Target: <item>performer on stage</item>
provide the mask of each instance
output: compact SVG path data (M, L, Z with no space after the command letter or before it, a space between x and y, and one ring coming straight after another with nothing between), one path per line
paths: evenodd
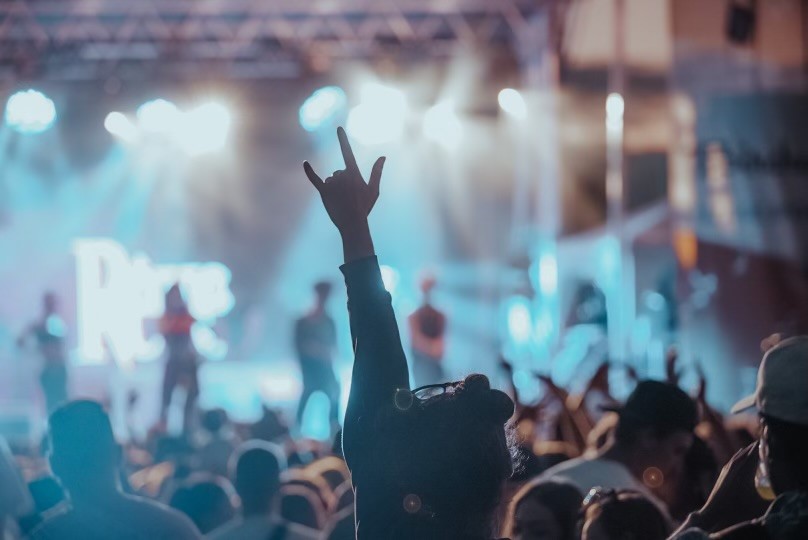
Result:
M27 328L18 339L18 346L23 347L29 339L33 337L43 361L43 366L39 376L40 385L44 395L48 414L67 399L67 373L65 343L66 335L66 325L58 312L58 298L54 293L48 292L43 297L43 312L42 317Z
M321 391L328 397L330 404L329 417L333 427L337 425L340 388L332 367L333 357L336 346L336 328L333 320L326 311L326 305L331 292L331 284L327 282L318 282L314 287L316 302L310 312L296 322L294 333L294 340L303 380L303 388L296 416L298 426L300 427L305 406L312 394L317 391Z
M421 288L423 295L423 303L408 319L411 340L412 354L412 368L414 383L416 387L443 382L445 378L441 364L445 350L445 341L446 319L444 314L431 305L431 293L436 284L435 278L430 276L424 278L421 283Z
M160 332L165 337L166 351L166 361L162 392L161 421L165 426L169 406L176 386L183 386L186 391L186 400L184 405L183 424L184 432L189 432L199 392L198 373L198 356L191 337L191 329L195 321L189 312L188 307L182 295L179 284L174 284L165 295L165 312L159 323Z

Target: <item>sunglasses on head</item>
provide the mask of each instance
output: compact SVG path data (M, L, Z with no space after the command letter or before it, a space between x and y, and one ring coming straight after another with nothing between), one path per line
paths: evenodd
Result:
M412 390L404 388L397 389L395 393L394 400L397 409L404 411L408 410L412 407L416 400L421 402L445 393L451 389L453 389L460 385L463 381L453 381L444 383L425 385Z

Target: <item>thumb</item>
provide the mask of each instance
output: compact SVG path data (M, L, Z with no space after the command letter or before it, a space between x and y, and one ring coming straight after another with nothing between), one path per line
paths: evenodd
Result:
M376 160L373 166L371 172L368 185L373 193L378 194L379 192L382 173L386 158L387 157L381 157Z

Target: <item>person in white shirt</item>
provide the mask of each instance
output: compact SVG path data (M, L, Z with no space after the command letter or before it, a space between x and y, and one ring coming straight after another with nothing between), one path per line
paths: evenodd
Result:
M286 461L282 450L276 445L262 441L248 441L240 446L231 458L229 467L231 479L241 500L241 515L208 534L209 540L314 540L319 537L317 531L295 524L285 522L281 517L274 514L272 503L280 488L280 474L286 467Z
M68 493L69 504L55 511L30 533L31 540L160 540L195 540L201 538L195 526L186 516L159 503L122 492L119 482L119 468L122 451L115 441L108 415L97 402L89 401L73 401L59 408L51 414L49 421L50 453L49 459L52 470Z
M693 441L693 431L698 421L698 409L696 403L682 390L671 384L655 381L641 381L623 406L607 408L619 415L612 442L596 455L577 458L553 467L540 476L540 480L553 479L574 483L585 496L593 487L634 490L648 497L664 510L664 504L652 494L652 489L661 487L665 480L682 468L684 457Z

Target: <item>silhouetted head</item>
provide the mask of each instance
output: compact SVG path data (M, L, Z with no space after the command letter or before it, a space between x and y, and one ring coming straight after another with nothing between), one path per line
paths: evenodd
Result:
M201 423L202 428L209 433L214 435L220 432L229 422L229 418L226 411L220 408L204 411L202 416Z
M49 424L50 452L49 460L52 470L72 497L91 496L117 486L117 471L121 456L120 448L115 441L109 418L99 403L87 400L81 400L68 403L58 408L50 415Z
M574 540L577 536L578 519L583 498L577 487L571 484L555 481L541 481L527 484L515 495L509 511L509 527L510 537L514 540Z
M175 490L170 499L170 506L186 514L194 523L202 534L206 534L231 520L235 514L234 497L233 488L226 479L208 475L195 475L188 479Z
M424 274L421 278L419 283L419 287L423 295L425 301L429 302L432 292L437 284L437 278L432 274Z
M325 306L331 294L333 288L331 283L327 281L321 281L314 284L314 289L316 297L316 302L318 306Z
M395 396L394 407L377 418L377 432L381 438L378 459L383 460L387 471L385 494L389 507L397 510L390 517L400 538L426 537L444 532L448 534L486 535L491 533L493 514L499 502L503 484L513 473L513 449L510 426L505 427L515 408L511 399L504 393L490 388L489 381L484 375L474 374L459 382L412 392L401 390Z
M170 287L165 296L165 307L166 311L175 312L186 309L186 305L179 283L176 283Z
M322 530L326 520L326 511L321 500L315 492L308 488L300 485L286 485L281 490L277 505L279 514L285 521L305 526L314 530Z
M53 291L47 291L43 296L43 308L44 312L48 315L55 313L58 309L58 297Z
M641 472L646 483L653 486L661 485L667 475L682 468L685 456L692 443L694 429L698 421L699 414L697 405L686 393L676 386L668 383L647 380L640 382L622 407L606 408L617 412L619 416L614 435L615 441L628 451L632 458L632 467Z
M233 481L236 491L241 499L242 509L245 515L264 514L270 512L272 500L280 488L280 473L286 469L286 460L281 448L274 444L262 441L249 441L237 448L230 460L229 466L230 476Z
M584 516L581 540L664 540L668 538L669 530L668 522L657 506L641 494L635 492L594 489L585 499Z

